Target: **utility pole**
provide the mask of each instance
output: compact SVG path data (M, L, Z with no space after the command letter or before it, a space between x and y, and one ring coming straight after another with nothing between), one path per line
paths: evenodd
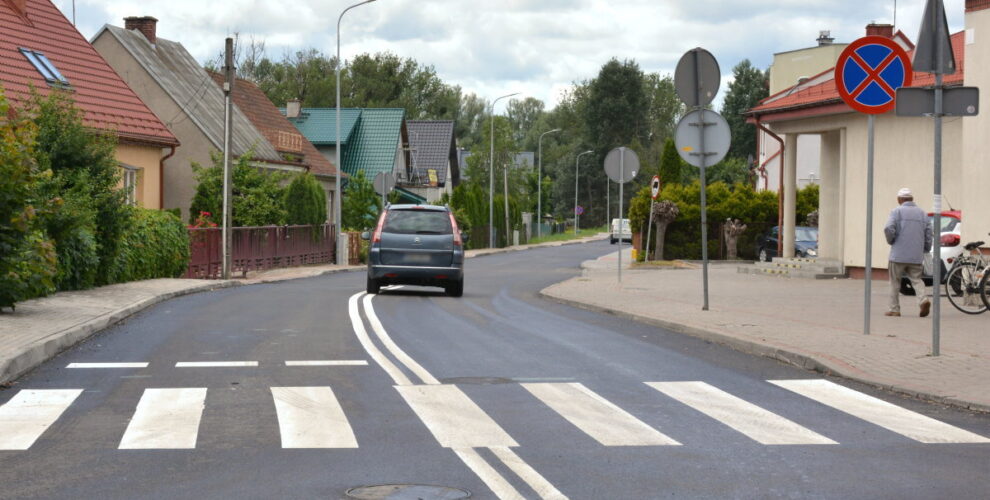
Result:
M509 211L508 192L508 172L509 166L507 163L503 169L504 195L505 225L506 246L511 246L511 241L510 235L511 233Z
M223 211L222 232L222 250L223 254L222 279L230 279L231 269L231 206L232 186L231 163L231 143L232 111L231 96L236 76L234 65L234 57L233 38L228 37L225 41L225 58L223 91L225 96L224 149Z

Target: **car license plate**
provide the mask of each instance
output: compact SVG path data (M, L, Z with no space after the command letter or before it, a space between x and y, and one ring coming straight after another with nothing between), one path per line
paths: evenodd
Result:
M430 262L430 254L411 254L406 256L406 261L411 264L421 264Z

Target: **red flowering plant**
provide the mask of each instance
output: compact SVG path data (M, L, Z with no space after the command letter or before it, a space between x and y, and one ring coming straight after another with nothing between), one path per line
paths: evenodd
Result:
M201 211L196 219L195 219L194 223L188 226L190 228L213 228L217 227L217 223L213 222L211 218L212 214L209 212Z
M219 225L211 220L212 214L202 210L192 224L188 225L190 236L190 254L192 262L197 262L209 260L210 246L210 229L216 228Z

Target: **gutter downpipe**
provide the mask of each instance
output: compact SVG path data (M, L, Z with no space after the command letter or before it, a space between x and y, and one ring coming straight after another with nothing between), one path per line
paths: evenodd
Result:
M783 223L783 154L785 146L783 139L773 132L765 127L759 120L759 116L754 116L754 122L757 127L779 142L780 146L779 153L781 155L778 192L778 242L777 255L780 256L782 252L782 244L783 240L780 236Z
M170 152L160 159L159 178L159 210L164 209L164 173L165 161L171 158L175 154L176 150L176 146L170 146Z

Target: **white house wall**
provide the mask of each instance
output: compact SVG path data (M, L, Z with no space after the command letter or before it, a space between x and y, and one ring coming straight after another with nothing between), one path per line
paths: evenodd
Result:
M963 209L962 238L964 242L978 240L990 242L990 174L990 97L990 68L987 64L990 59L990 8L968 13L966 19L967 38L965 48L965 85L980 87L980 115L961 119L952 119L947 121L962 122L963 140L964 147L963 158L966 169L961 184L962 193L958 200L949 197L955 207Z

